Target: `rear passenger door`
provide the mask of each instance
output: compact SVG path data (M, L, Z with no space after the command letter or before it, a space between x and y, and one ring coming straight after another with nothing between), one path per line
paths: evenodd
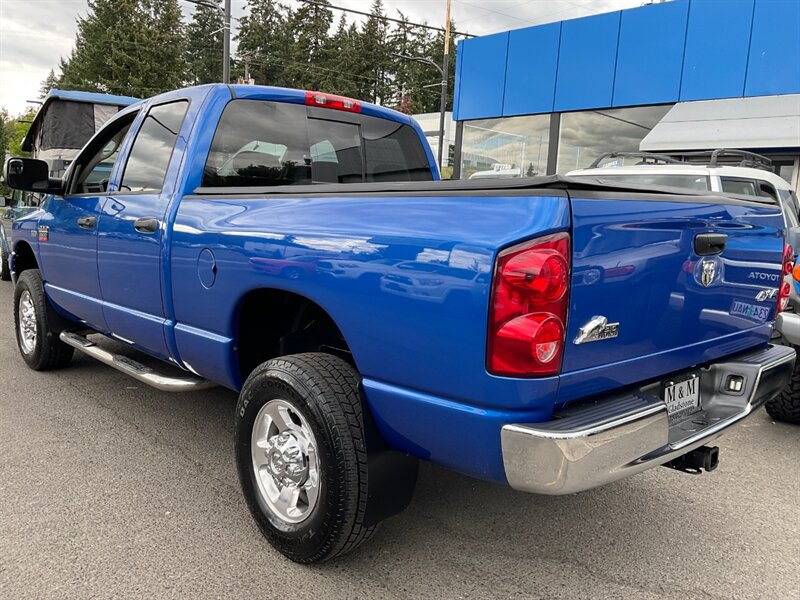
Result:
M119 338L162 358L169 358L164 332L165 313L162 297L162 265L166 215L174 185L166 176L189 104L188 100L178 100L151 106L137 131L124 165L118 191L111 193L103 208L98 229L98 270L105 318L109 331Z

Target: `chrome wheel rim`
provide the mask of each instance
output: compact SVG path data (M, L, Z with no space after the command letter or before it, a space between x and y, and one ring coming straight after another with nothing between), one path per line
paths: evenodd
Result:
M20 296L18 307L18 321L19 339L22 352L27 355L33 352L35 348L37 339L36 311L31 294L26 290Z
M252 466L260 495L265 505L275 516L288 523L299 523L308 518L317 504L320 490L319 461L316 443L313 433L306 420L294 406L282 399L273 399L266 403L257 414L251 436L251 450Z

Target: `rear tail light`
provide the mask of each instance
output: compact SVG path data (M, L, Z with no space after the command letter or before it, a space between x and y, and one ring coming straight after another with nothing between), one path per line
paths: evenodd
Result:
M496 262L490 309L487 354L487 369L494 375L537 377L554 375L559 372L563 355L570 275L569 235L565 232L540 238L508 249L500 253Z
M790 292L790 284L785 280L785 276L792 272L794 278L793 265L794 252L790 244L785 244L783 256L783 262L782 275L779 284L779 290L777 306L777 312L785 311L788 307Z
M305 105L322 107L357 113L361 113L361 103L356 100L350 98L314 91L307 91L305 98Z

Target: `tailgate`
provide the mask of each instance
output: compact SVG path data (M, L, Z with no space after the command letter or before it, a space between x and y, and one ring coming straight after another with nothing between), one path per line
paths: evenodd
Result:
M682 196L633 194L617 192L574 192L571 201L573 225L573 259L571 295L559 402L670 373L767 342L775 311L783 248L783 220L776 205L734 200L719 196ZM720 241L719 234L725 235L723 252L697 255L695 239ZM606 318L607 326L590 324L596 317Z

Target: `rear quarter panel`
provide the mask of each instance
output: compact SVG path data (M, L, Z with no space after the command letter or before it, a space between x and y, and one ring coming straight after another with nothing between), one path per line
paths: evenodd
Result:
M344 334L363 376L479 404L517 406L533 403L519 390L519 383L510 379L505 394L497 394L496 382L485 371L485 343L489 290L495 252L510 243L569 227L569 207L565 197L360 197L319 198L283 197L256 199L184 198L176 216L172 240L172 289L177 323L228 338L236 338L237 303L249 291L262 288L286 289L312 299L329 312ZM198 257L205 248L214 253L218 270L215 285L207 290L198 277ZM188 345L179 345L180 355L198 370L203 361ZM235 388L241 384L210 363L202 369Z
M511 420L540 421L550 418L559 378L523 380L490 376L485 369L486 335L490 283L496 251L514 242L569 228L568 198L550 192L545 196L468 197L428 196L340 197L184 198L177 213L172 234L171 264L177 353L187 366L215 381L237 390L242 383L236 369L237 307L250 290L265 288L288 290L311 299L328 311L343 333L363 380L366 397L384 438L396 448L479 477L505 481L500 452L500 427ZM214 254L217 267L216 283L207 290L198 277L199 256L206 248Z

